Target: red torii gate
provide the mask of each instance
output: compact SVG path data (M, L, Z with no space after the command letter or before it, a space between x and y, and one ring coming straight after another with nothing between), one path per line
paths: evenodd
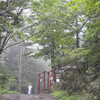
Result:
M53 85L55 81L55 72L56 68L53 69L47 72L47 93L49 93L49 78L53 77ZM51 85L51 79L50 81L50 87ZM50 73L51 71L51 75Z
M43 78L43 88L44 86L43 90L45 94L45 75L46 71L42 72L41 71L38 75L38 93L40 93L40 79ZM42 76L41 77L41 75L42 75Z
M43 91L45 94L45 75L46 71L42 72L41 71L38 75L38 93L40 93L40 79L43 78ZM53 77L53 82L55 82L55 72L56 68L53 69L47 72L47 93L49 93L49 78ZM50 81L50 87L51 85L51 79ZM50 73L51 71L51 75ZM41 77L41 75L42 75L42 76Z

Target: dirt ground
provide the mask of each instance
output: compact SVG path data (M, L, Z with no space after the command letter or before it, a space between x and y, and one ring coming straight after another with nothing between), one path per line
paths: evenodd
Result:
M58 100L56 99L50 95L48 94L36 94L30 95L24 94L18 95L20 94L5 94L1 97L3 98L0 98L0 100Z

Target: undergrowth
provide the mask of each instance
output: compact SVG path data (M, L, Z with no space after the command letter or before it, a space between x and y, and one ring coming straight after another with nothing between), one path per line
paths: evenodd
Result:
M60 100L97 100L95 96L93 99L92 95L85 92L81 92L80 94L73 94L69 95L67 91L56 91L51 94L56 98Z
M0 89L0 95L5 94L19 94L21 93L16 91L12 91L4 90Z

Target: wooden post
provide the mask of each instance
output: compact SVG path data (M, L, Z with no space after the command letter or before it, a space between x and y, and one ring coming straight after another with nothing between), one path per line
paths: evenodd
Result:
M53 77L53 85L55 85L55 72L56 68L53 69L47 72L47 93L49 93L49 85L50 84L51 87L51 79L50 82L49 84L49 80L49 76L50 78ZM49 74L51 71L51 75Z
M40 93L40 79L43 78L43 91L45 94L45 73L46 71L42 72L40 72L38 76L38 93ZM42 75L44 76L41 76Z
M43 74L43 80L44 78L43 82L44 80L43 86L44 84L44 94L45 92L45 74L46 70Z
M47 72L47 94L49 91L49 72Z

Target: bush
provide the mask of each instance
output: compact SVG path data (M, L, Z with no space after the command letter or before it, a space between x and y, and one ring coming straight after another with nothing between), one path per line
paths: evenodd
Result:
M2 90L0 90L0 95L5 94L20 94L20 92L14 91Z
M72 71L74 72L66 72L62 74L61 79L60 86L58 87L61 87L61 90L67 90L70 94L75 93L79 93L84 89L86 89L88 84L87 83L86 76L84 75L80 75L80 74L75 71L77 70Z
M68 95L69 94L65 91L56 91L52 93L53 96L59 99L61 99L63 97L67 97Z
M84 91L79 94L75 94L69 95L67 91L54 91L56 92L52 93L52 95L60 100L98 100L96 99L92 99L91 95L87 93Z
M88 91L93 94L93 95L98 97L99 99L100 100L99 96L100 98L100 78L96 79L95 81L91 82L89 86L88 87Z

